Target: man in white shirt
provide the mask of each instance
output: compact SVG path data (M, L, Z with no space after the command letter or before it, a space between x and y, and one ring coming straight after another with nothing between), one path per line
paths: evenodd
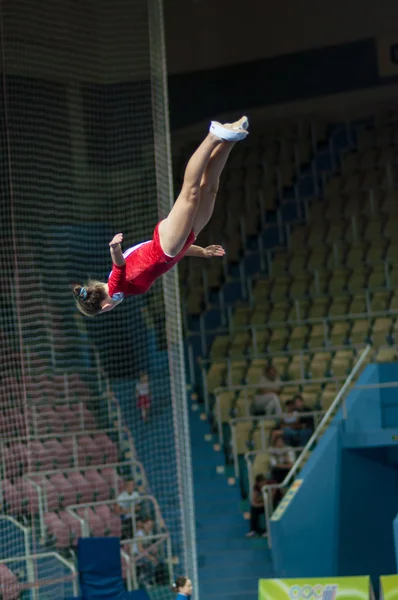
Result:
M282 388L280 379L278 377L276 369L272 366L267 368L264 374L259 381L259 389L254 398L253 402L252 411L254 415L276 416L279 417L282 413L282 409L278 393L279 394Z
M122 539L128 539L133 537L133 526L132 511L139 512L140 508L139 502L140 496L139 492L136 489L136 485L134 479L130 479L125 482L124 490L117 496L117 503L115 508L115 512L120 515L122 527Z

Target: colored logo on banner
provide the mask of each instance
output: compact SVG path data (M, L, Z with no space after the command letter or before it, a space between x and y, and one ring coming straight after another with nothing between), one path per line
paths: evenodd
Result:
M398 575L393 575L389 576L380 576L380 600L398 600Z
M303 480L295 480L285 495L282 500L273 514L271 518L272 521L278 521L282 516L286 510L286 509L300 488L302 484Z
M373 593L369 577L352 577L332 578L306 579L281 579L259 580L259 600L345 600L348 598L351 600L368 600L373 597Z

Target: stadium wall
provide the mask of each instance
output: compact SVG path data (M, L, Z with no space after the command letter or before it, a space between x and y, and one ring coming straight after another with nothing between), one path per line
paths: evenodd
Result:
M369 38L358 41L272 57L258 59L242 63L187 73L169 75L169 87L172 127L177 128L185 127L194 122L222 113L255 107L268 106L361 90L365 91L375 88L384 87L398 81L398 69L396 74L384 75L379 68L378 46L375 38ZM189 106L186 101L186 88L192 90ZM314 104L309 108L312 112L317 109Z
M361 0L336 0L332 3L320 3L315 0L308 0L299 3L292 0L268 3L257 0L246 0L244 4L238 0L193 0L189 2L181 0L165 3L165 14L169 72L178 73L204 70L323 47L348 43L372 37L395 35L398 21L398 6L394 0L368 0L365 7Z
M398 499L397 466L389 463L385 448L370 448L372 449L343 450L342 462L339 529L338 536L338 574L342 576L367 573L371 575L374 587L376 587L379 576L385 573L394 573L395 567L393 533L392 524L397 512Z

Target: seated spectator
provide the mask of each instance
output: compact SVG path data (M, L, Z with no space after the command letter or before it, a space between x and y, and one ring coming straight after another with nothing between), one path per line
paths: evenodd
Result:
M292 427L294 428L299 422L299 417L295 408L294 400L288 400L285 404L285 410L282 416L280 424L281 429Z
M313 433L315 428L314 423L314 419L312 415L308 416L301 416L305 413L311 413L311 408L305 406L303 397L297 394L293 400L295 409L300 416L299 422L299 426L297 430L297 445L302 447L306 445L311 437Z
M297 411L295 409L295 405L293 399L286 401L285 405L285 409L277 428L272 432L272 440L274 441L277 436L283 436L284 440L288 446L297 446L296 435L297 431L300 427L299 418Z
M137 522L137 529L134 537L133 552L136 562L138 577L140 584L153 584L155 580L156 571L159 567L158 548L155 540L150 539L154 534L154 521L150 519L144 519L144 520Z
M255 483L253 487L251 498L250 525L250 530L246 537L254 537L257 535L266 535L264 529L261 529L259 523L259 517L265 513L264 504L264 499L262 489L267 483L266 477L262 474L258 474L255 479Z
M275 435L272 446L269 451L270 457L270 462L272 469L272 479L279 483L283 482L283 481L295 462L295 454L293 449L285 444L284 440L282 435Z
M311 408L305 405L303 397L299 394L294 397L293 401L294 403L294 407L297 412L301 414L306 413L310 413L312 412ZM300 416L300 424L309 431L313 432L315 428L314 425L314 419L312 415L307 417Z
M280 427L277 433L282 435L287 445L294 447L304 447L310 438L314 430L314 420L312 416L304 417L300 416L302 413L311 412L311 409L305 406L301 395L297 395L290 401L286 402L286 408L287 414L283 415Z
M136 489L136 485L134 479L128 479L125 483L125 489L118 495L115 510L116 514L120 515L122 528L122 539L129 539L133 537L133 525L132 510L134 510L136 515L138 516L140 512L140 506L138 502L140 498L140 494Z
M282 414L281 402L280 404L279 394L282 388L281 383L275 368L271 366L266 369L264 374L259 381L259 389L254 398L252 406L252 415L279 416Z

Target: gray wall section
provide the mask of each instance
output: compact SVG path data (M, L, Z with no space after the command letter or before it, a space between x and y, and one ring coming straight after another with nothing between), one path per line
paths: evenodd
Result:
M165 2L165 11L169 69L170 73L178 73L211 69L218 67L332 45L336 45L371 37L396 35L398 20L398 3L394 0L369 0L365 3L361 0L335 0L331 2L284 0L273 2L258 0L169 0Z

